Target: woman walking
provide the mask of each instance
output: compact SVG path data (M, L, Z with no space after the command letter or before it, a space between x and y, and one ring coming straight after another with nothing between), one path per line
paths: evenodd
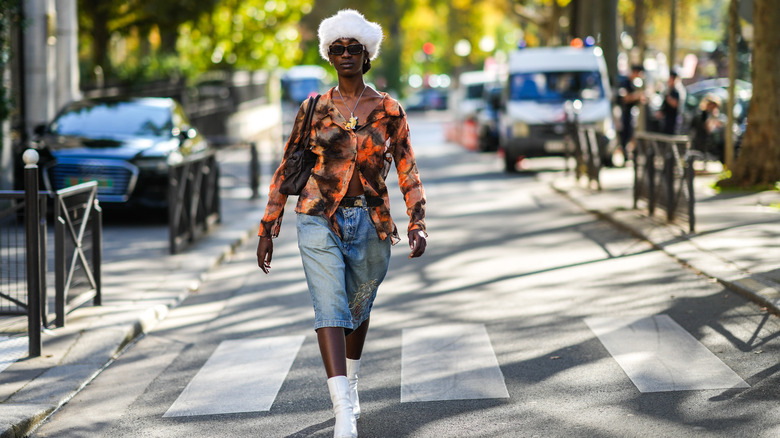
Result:
M385 180L393 160L410 220L406 230L412 258L420 257L426 249L425 214L425 198L410 142L406 114L395 99L366 85L363 77L378 54L383 35L380 25L368 21L355 10L343 10L321 22L318 33L320 54L333 66L338 76L338 86L331 89L316 102L309 141L316 160L311 176L299 197L296 207L298 244L315 313L315 329L327 377L335 418L334 437L357 437L356 420L360 414L357 386L360 360L369 325L369 317L377 290L387 273L391 245L401 241L390 214L388 192ZM261 224L257 249L258 265L267 274L270 270L273 251L273 238L278 235L287 196L278 192L292 147L306 130L303 125L308 103L304 102L299 111L281 163L273 177L266 209Z

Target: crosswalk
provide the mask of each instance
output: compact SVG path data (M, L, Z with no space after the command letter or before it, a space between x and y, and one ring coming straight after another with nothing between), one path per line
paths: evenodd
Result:
M411 402L495 398L510 398L504 380L484 324L468 324L464 325L444 325L402 330L401 387L401 402Z
M264 411L269 410L304 340L305 336L290 336L256 339L223 341L164 415L164 417L174 417Z
M588 318L584 321L640 392L648 392L744 388L750 386L695 338L667 315L630 317L604 317ZM432 401L511 398L485 324L449 324L402 330L400 403ZM304 336L274 337L223 341L166 412L163 417L184 417L204 415L269 411L304 341Z
M616 317L589 318L585 320L587 324L641 392L652 392L740 388L745 388L750 386L695 338L667 315L656 315L649 317Z

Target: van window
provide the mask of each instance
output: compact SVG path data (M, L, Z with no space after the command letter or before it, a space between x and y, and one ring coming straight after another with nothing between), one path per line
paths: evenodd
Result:
M480 83L472 84L466 87L466 99L479 99L483 98L484 84Z
M521 73L510 75L509 88L510 100L519 101L526 100L549 101L558 101L572 99L590 100L604 98L604 93L599 72L595 71L574 71L570 72L553 72Z
M310 78L306 78L284 79L282 85L285 99L295 102L302 102L312 95L316 95L320 91L321 81L317 78Z

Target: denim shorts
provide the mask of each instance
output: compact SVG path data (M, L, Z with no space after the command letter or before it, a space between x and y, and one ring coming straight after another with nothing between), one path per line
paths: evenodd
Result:
M297 213L297 226L298 244L315 313L315 330L324 327L343 327L347 335L359 327L369 316L378 288L388 270L391 247L391 239L380 240L366 207L338 207L335 216L343 237L339 238L330 227L327 218Z

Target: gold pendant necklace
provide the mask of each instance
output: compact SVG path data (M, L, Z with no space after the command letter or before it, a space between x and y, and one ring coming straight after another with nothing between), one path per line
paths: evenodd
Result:
M357 108L364 92L368 85L364 85L364 87L359 96L356 103L354 109L350 110L340 91L338 87L336 87L336 91L338 92L341 99L345 106L350 112L350 117L348 121L345 125L346 129L353 130L356 128L358 120L354 115L354 112Z

